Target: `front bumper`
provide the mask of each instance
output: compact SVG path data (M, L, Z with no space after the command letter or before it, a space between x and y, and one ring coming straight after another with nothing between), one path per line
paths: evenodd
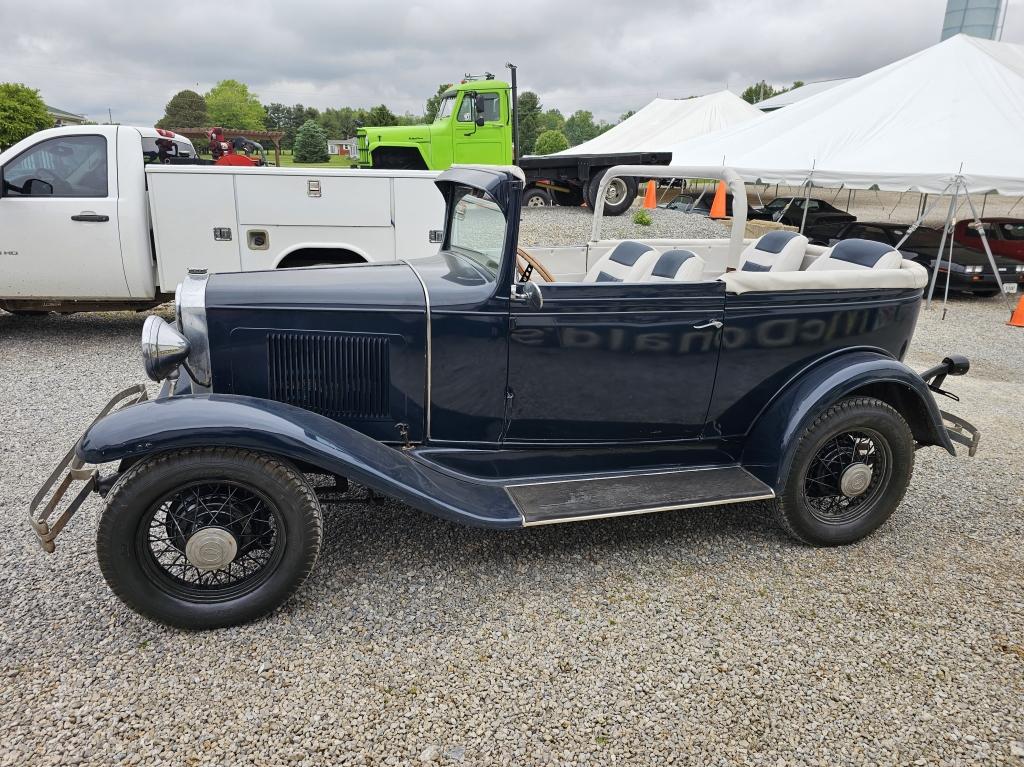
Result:
M29 504L29 523L36 534L44 551L52 554L55 550L55 539L92 491L98 488L99 471L97 467L89 467L76 455L77 439L75 444L51 473ZM90 424L86 431L111 412L148 400L148 394L145 384L137 384L116 394L100 411ZM61 511L57 509L74 482L83 483L75 496Z

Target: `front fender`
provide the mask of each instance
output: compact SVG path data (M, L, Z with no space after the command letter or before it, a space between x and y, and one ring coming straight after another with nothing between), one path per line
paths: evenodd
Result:
M804 372L769 403L756 420L747 437L742 457L743 466L758 478L780 492L788 475L799 435L820 413L842 398L857 394L878 397L897 409L910 425L918 443L940 445L955 456L955 450L943 424L942 416L927 384L914 370L898 360L874 352L855 352L832 358Z
M500 486L478 483L434 470L400 449L394 448L316 413L275 401L235 395L211 394L168 397L132 406L106 416L88 429L76 446L77 456L87 463L98 464L188 448L235 447L276 455L330 474L346 477L426 512L469 525L501 528L522 526L522 518Z

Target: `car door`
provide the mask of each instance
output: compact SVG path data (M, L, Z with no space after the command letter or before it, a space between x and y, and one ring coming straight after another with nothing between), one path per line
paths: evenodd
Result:
M721 339L725 297L723 282L696 283L585 283L540 285L544 304L538 309L513 301L509 342L509 415L505 442L522 443L655 441L693 439L701 435L713 389Z
M42 140L8 161L3 167L3 184L0 199L0 296L11 298L122 298L130 296L123 267L119 234L116 154L105 136L74 133Z
M503 164L509 161L505 151L507 109L500 91L489 92L479 91L484 106L483 115L484 125L476 125L475 98L469 93L464 93L453 124L454 161L457 164Z

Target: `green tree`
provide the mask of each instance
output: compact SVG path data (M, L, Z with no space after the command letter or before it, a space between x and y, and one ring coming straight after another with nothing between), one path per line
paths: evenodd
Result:
M217 126L239 130L264 130L266 111L255 94L250 93L247 85L236 80L229 79L218 82L205 97L210 121Z
M534 152L536 139L541 132L540 120L542 109L538 95L531 91L524 91L518 94L517 105L519 125L520 155L530 154Z
M800 87L806 84L802 81L794 81L790 87L776 87L763 80L749 86L742 92L741 97L749 103L754 104L772 97L792 90Z
M548 130L541 133L537 138L534 146L533 153L539 155L546 155L562 151L569 148L569 142L565 134L560 131L554 130Z
M571 146L576 146L595 137L601 132L598 126L594 123L593 114L586 110L577 110L565 121L564 133Z
M622 114L619 121L623 122L631 117L636 114L636 110L629 110Z
M552 108L542 113L538 119L538 125L540 132L551 130L562 131L565 126L565 119L561 112L556 108Z
M317 120L326 133L329 139L340 140L354 136L356 131L356 122L360 119L358 110L348 107L337 108L328 108L323 111Z
M443 93L453 86L451 83L439 84L437 91L434 95L427 99L425 106L424 121L427 123L432 123L436 117L442 98Z
M295 162L310 163L320 163L329 161L327 141L327 135L321 126L314 120L310 119L305 122L297 132L294 143L293 154Z
M7 147L40 130L53 127L54 121L37 91L19 83L0 83L0 148Z
M372 126L378 127L396 125L398 121L396 117L386 105L382 104L370 109L367 115L366 124Z
M178 92L171 98L165 107L164 116L156 123L156 127L165 128L192 128L207 127L209 123L206 102L202 95L194 91L186 89Z

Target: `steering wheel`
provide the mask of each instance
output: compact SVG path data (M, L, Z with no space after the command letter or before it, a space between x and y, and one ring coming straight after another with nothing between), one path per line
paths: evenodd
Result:
M70 185L66 181L55 174L52 170L45 168L39 168L34 171L34 180L45 182L51 186L54 194L65 195L70 195L73 191ZM33 179L26 179L26 183Z
M552 283L556 281L553 275L542 265L538 259L520 246L517 250L516 265L519 282L526 282L530 280L535 271L545 282Z

